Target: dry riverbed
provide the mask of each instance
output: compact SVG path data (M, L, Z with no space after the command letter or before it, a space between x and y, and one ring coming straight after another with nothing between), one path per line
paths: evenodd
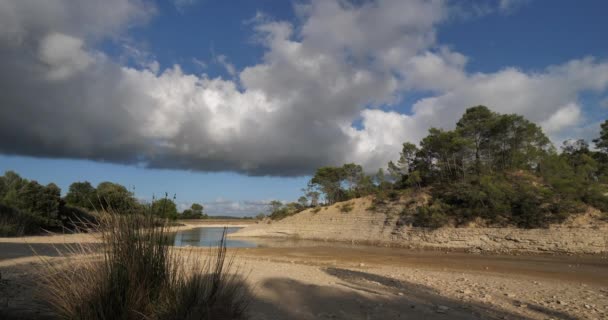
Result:
M402 249L358 247L349 248L327 245L322 247L230 249L236 256L236 263L251 289L253 298L250 309L251 319L518 319L608 319L608 260L601 256L506 256L417 251ZM44 307L33 299L38 258L30 256L13 258L4 256L5 243L0 243L0 269L2 277L0 284L0 310L19 319L52 317ZM208 249L177 249L202 257L208 254Z

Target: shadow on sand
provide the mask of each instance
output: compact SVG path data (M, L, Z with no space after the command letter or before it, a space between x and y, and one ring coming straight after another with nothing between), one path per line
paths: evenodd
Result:
M336 319L361 320L423 319L531 319L524 314L516 314L493 305L479 302L466 302L445 297L434 289L426 286L365 272L338 268L325 268L324 272L335 279L334 283L327 285L314 285L287 278L270 278L256 285L250 306L251 320L310 319ZM46 310L43 304L34 303L31 289L37 286L36 281L21 268L0 268L1 273L11 270L14 277L0 280L0 319L54 319ZM526 307L522 311L534 312L536 318L577 319L568 314L526 302ZM32 248L25 244L2 244L1 248L6 256L14 258L32 256ZM57 245L34 245L33 248L40 254L48 256L57 256ZM512 300L513 305L519 305L518 301ZM9 294L11 302L12 306L8 306Z
M344 287L312 285L286 278L272 278L259 284L257 289L263 297L252 301L251 308L252 320L275 319L376 319L380 320L387 319L531 319L521 314L515 314L492 305L473 302L464 302L442 296L434 289L424 286L364 272L335 268L328 268L324 271L337 279L336 284ZM539 306L530 305L526 307L539 313L541 318L576 319L572 316Z

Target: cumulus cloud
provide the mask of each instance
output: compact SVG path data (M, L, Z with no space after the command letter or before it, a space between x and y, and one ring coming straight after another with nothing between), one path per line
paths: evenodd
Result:
M260 63L237 70L224 55L215 59L227 69L230 79L185 73L178 64L160 71L159 65L148 56L134 67L128 67L95 50L95 42L106 37L116 37L133 23L147 20L155 10L144 2L132 0L110 0L115 6L99 5L97 1L85 0L78 6L69 6L68 0L50 0L37 7L34 0L0 3L0 86L4 93L0 98L0 153L88 159L166 168L211 171L233 171L253 175L309 175L317 166L357 161L371 172L396 157L403 141L417 142L431 125L450 128L467 106L485 104L500 112L519 113L539 123L554 137L561 137L584 125L585 113L578 96L585 91L605 92L608 86L608 63L591 58L582 58L533 72L508 67L493 73L471 73L466 71L467 57L437 42L436 30L450 15L450 8L442 1L409 1L383 0L353 4L338 0L314 1L296 6L299 19L297 25L260 16L252 23L258 44L266 49ZM410 113L404 114L389 109L412 91L429 92L429 96L414 103Z

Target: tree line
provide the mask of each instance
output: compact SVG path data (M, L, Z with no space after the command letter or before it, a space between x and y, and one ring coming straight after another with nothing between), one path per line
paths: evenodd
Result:
M542 227L554 222L561 222L570 215L584 210L587 204L608 213L608 120L601 125L600 136L593 140L595 150L585 140L567 140L563 144L559 153L539 126L518 114L499 114L483 106L470 107L457 122L453 130L431 128L418 145L408 142L403 143L399 158L387 164L387 173L382 168L374 175L365 174L361 166L351 163L338 167L328 166L317 169L304 191L304 196L296 203L272 207L271 217L280 218L322 203L328 205L358 197L373 195L377 204L391 199L397 200L404 191L427 192L432 196L426 205L417 207L413 212L403 212L412 218L411 223L418 226L437 227L447 224L461 225L479 218L493 225L514 225L527 228Z
M90 212L103 211L110 211L122 214L152 214L159 217L174 220L179 218L188 219L203 219L208 217L204 212L203 206L194 202L191 207L179 213L175 201L166 195L162 198L154 199L150 202L142 202L135 198L134 193L120 184L109 182L103 182L94 187L88 181L72 183L65 197L61 197L61 189L55 184L41 185L37 181L24 179L12 171L7 171L0 179L0 236L11 236L35 233L45 230L75 229L74 222L82 220L91 220L95 218Z

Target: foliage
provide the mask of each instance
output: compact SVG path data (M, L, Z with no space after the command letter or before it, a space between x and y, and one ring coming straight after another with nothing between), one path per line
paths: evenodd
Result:
M293 215L307 208L298 202L292 202L284 204L279 201L274 200L269 203L270 208L270 212L268 217L273 220L280 220L289 216Z
M151 211L155 216L167 219L173 220L177 219L178 215L177 207L174 201L170 199L165 196L165 198L158 199L153 201L151 205Z
M0 176L0 204L2 207L0 221L0 228L3 234L9 236L16 236L25 234L41 232L43 230L56 230L62 226L66 209L63 201L60 196L60 190L55 184L51 184L44 186L35 181L29 181L20 177L19 175L11 171L7 171L4 176Z
M601 124L601 126L600 137L597 138L593 140L593 141L598 149L600 149L603 153L608 154L608 119Z
M180 220L181 219L207 219L208 215L203 212L204 208L203 206L197 203L193 203L190 208L183 211L181 215L179 215Z
M6 237L21 236L26 234L30 234L38 232L45 226L45 221L37 216L27 212L21 211L13 207L0 204L0 237Z
M262 220L266 218L266 214L262 213L260 213L256 215L255 218L257 220Z
M100 204L102 210L107 210L124 214L136 213L142 209L134 196L127 188L119 184L108 182L101 182L96 189Z
M389 170L394 178L396 188L419 187L431 187L433 196L441 205L423 207L416 217L417 225L437 226L447 219L457 225L479 218L496 225L514 225L526 228L546 227L548 224L563 221L569 214L581 211L581 203L587 203L605 211L608 203L604 186L600 182L606 175L605 169L597 159L605 159L600 154L590 151L586 142L582 140L565 142L562 154L557 154L548 139L537 125L518 115L502 115L491 111L482 105L467 109L453 131L431 128L427 137L423 138L418 149L412 144L405 143L398 163L389 163ZM601 147L602 138L595 141Z
M98 209L99 204L99 200L97 194L97 190L87 181L82 182L74 182L69 186L69 190L64 199L66 204L77 207L84 208L89 210L93 210Z
M429 206L421 206L417 207L413 217L413 226L420 227L426 227L435 229L441 227L445 225L449 222L446 206L440 202L437 202Z

